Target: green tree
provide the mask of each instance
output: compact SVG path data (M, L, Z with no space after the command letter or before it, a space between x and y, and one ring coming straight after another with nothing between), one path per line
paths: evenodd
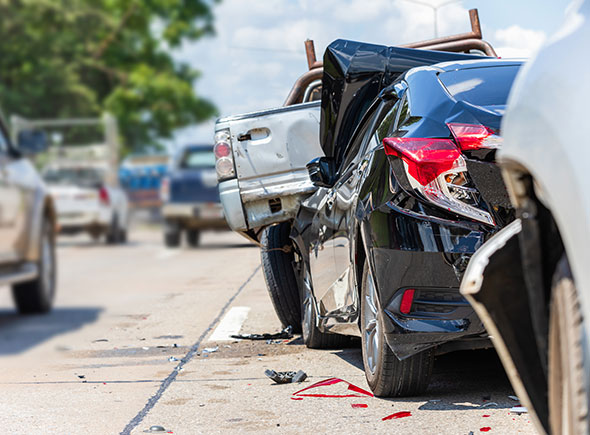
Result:
M194 41L213 32L211 5L215 0L0 0L0 102L6 114L17 114L29 118L50 118L96 116L105 110L111 111L118 119L126 151L138 151L157 144L159 138L169 138L175 129L206 120L216 113L212 103L195 94L193 84L200 74L187 65L173 61L170 51L186 41Z

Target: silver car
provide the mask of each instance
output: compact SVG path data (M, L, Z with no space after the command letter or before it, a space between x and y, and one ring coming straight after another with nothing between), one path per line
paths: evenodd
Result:
M41 133L33 131L24 131L19 134L18 147L11 143L4 123L0 119L0 286L10 285L17 308L22 313L42 313L50 310L54 300L56 281L55 232L55 212L53 202L33 164L25 156L45 149L45 136Z
M514 85L502 126L505 143L498 157L518 219L489 240L472 258L460 289L471 302L488 329L517 394L530 411L539 431L557 434L580 434L589 432L590 328L590 197L589 182L590 142L585 130L590 92L588 77L590 62L586 54L590 41L590 5L587 0L570 9L563 27L522 70Z

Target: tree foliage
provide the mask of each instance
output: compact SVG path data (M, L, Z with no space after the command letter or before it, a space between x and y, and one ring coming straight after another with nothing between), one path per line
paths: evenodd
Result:
M0 103L8 114L17 114L29 118L50 118L96 116L105 110L112 112L117 118L127 150L138 150L157 143L158 139L170 137L175 129L205 120L214 115L215 109L211 103L195 94L193 84L199 74L186 64L174 62L169 50L178 47L185 41L193 41L213 32L210 0L0 0Z

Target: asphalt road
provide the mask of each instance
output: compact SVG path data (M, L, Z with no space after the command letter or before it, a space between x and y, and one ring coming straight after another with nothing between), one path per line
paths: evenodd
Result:
M145 230L132 232L129 245L114 247L91 243L86 237L62 238L59 243L59 286L56 308L47 316L18 317L14 311L8 289L0 287L0 420L3 434L94 434L143 433L156 424L175 434L251 432L294 433L362 433L467 434L489 428L489 433L534 433L529 416L509 413L516 403L507 396L514 394L494 351L461 352L438 357L431 385L425 396L390 400L367 397L295 397L293 392L334 376L367 390L359 348L325 351L306 350L299 337L278 343L244 341L209 341L213 332L222 337L225 330L240 329L242 333L278 332L281 328L271 306L259 265L259 249L230 232L204 234L202 248L169 250L161 245L159 232ZM302 384L275 385L263 373L268 368L280 371L303 369L310 377ZM316 391L334 395L354 394L341 382ZM411 416L383 421L384 416L407 410ZM207 353L203 349L217 347L217 352Z

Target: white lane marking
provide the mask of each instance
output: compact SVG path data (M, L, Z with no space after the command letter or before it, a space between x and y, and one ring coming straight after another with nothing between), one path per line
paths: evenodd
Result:
M156 258L160 260L162 260L170 258L178 255L180 250L176 249L164 249L157 254Z
M213 341L217 342L222 341L231 341L235 340L230 336L240 333L241 328L247 317L251 307L232 307L227 313L221 321L210 337L208 341Z

